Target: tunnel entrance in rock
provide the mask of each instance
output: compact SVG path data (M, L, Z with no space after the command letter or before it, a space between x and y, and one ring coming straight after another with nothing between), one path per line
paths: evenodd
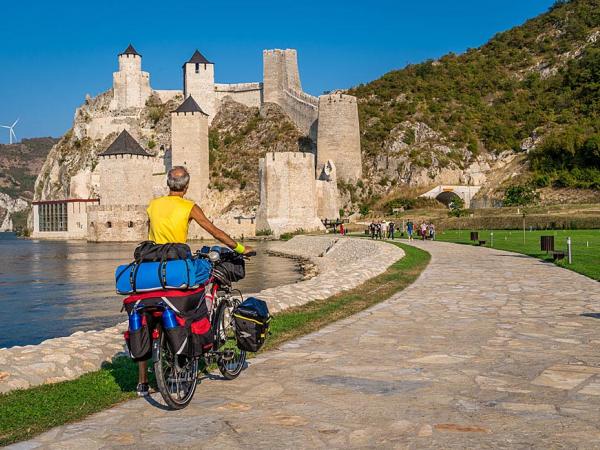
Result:
M435 197L437 201L438 201L446 206L449 206L451 202L461 197L457 195L457 194L451 191L444 191L439 194Z

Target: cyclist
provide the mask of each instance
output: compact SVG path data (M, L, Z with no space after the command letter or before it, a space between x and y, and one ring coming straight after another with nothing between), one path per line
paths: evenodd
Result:
M167 174L167 184L169 188L169 194L152 200L147 209L149 221L149 240L153 241L158 244L177 243L187 243L189 223L193 220L216 239L239 254L246 254L253 251L250 247L246 247L232 239L229 235L214 225L205 215L200 207L192 201L184 198L189 185L190 176L186 168L182 166L174 166ZM147 361L140 361L138 365L139 369L137 392L139 396L147 396L149 392L147 373Z

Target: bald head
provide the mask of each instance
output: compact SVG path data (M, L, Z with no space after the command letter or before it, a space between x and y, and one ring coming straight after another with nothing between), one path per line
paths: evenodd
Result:
M168 173L167 180L167 184L170 190L174 192L183 192L187 189L190 180L190 176L188 172L184 166L174 166Z

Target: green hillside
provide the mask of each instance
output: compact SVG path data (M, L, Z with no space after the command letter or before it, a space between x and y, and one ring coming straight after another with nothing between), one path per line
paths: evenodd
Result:
M436 61L429 61L387 73L379 79L352 89L348 92L359 97L359 110L362 132L362 144L367 166L372 168L395 130L404 123L422 122L439 134L444 142L467 151L452 155L459 165L464 165L481 152L499 153L503 151L524 152L528 146L522 144L528 139L534 144L528 156L532 173L531 180L540 186L600 188L600 0L558 1L548 12L528 21L523 25L497 35L481 48L469 50L461 55L449 54ZM404 142L410 145L415 137L409 129L403 136ZM413 157L413 164L427 166L427 161Z

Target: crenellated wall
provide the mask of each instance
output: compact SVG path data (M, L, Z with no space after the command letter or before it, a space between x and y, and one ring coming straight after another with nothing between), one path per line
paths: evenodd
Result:
M215 91L217 106L217 110L221 102L227 96L237 102L245 105L249 107L260 107L263 102L263 83L259 82L251 82L247 83L223 84L215 84Z

